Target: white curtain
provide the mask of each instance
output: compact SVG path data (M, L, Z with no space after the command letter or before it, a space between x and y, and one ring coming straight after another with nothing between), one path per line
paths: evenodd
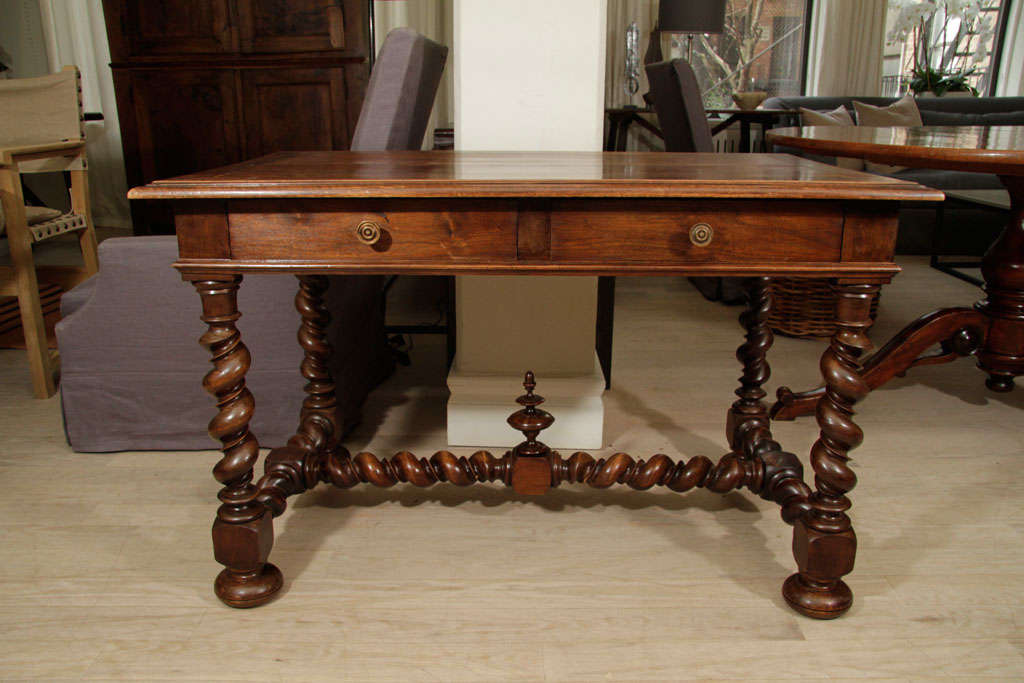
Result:
M375 53L379 50L388 32L394 28L405 27L412 28L430 39L447 46L449 50L447 61L428 123L423 145L426 150L433 146L432 134L434 129L452 127L454 120L454 94L452 72L454 62L453 0L374 0L374 13Z
M101 0L40 0L40 8L50 70L55 71L66 65L76 65L81 73L84 111L103 113L103 121L86 123L90 191L94 222L101 226L129 228L131 224L126 196L127 191L120 132L111 72L110 58Z
M885 29L886 0L817 0L814 4L814 14L811 24L807 87L805 94L823 96L876 96L881 94Z
M643 64L644 55L647 49L650 33L657 20L659 0L608 0L607 17L606 81L605 92L605 106L611 108L622 107L628 105L645 106L641 96L649 90ZM626 51L625 38L627 29L631 22L636 22L639 32L638 40L640 67L640 86L636 95L630 97L626 91L625 64Z
M641 107L647 106L642 97L649 89L643 61L648 48L651 32L657 20L659 0L607 0L605 87L605 107L610 108L619 108L630 105ZM639 66L639 87L635 95L630 96L625 89L626 80L625 71L626 46L625 39L627 30L631 22L636 22L638 30ZM654 149L663 149L663 141L637 125L631 125L628 130L626 149L648 151ZM661 45L664 58L670 59L676 56L670 39L662 38ZM651 114L643 116L656 125L656 117Z

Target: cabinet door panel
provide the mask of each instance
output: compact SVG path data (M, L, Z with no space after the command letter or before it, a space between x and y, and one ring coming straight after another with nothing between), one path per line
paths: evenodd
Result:
M237 139L237 118L233 72L228 70L147 70L133 71L133 101L138 126L139 148L143 175L146 181L189 173L239 161L240 157Z
M362 53L364 49L363 28L365 23L366 3L356 0L239 0L238 5L240 32L240 44L242 52L302 52L332 50L342 50Z
M133 147L137 154L136 160L125 160L130 176L139 175L138 182L145 183L157 178L171 177L236 162L242 160L237 139L238 129L233 71L223 70L173 70L145 69L130 71L132 111L136 132L134 145L125 144L126 150ZM136 234L168 234L174 232L173 216L168 202L132 202L133 221Z
M188 53L219 53L232 51L232 33L227 0L147 0L143 2L107 0L103 11L109 15L113 15L120 26L120 42L112 40L112 56L117 60L136 56L181 54ZM115 42L119 42L116 48L127 49L128 55L116 54L121 50L115 49ZM111 23L108 15L108 28Z
M336 67L324 69L300 69L246 70L242 74L245 128L244 151L246 158L250 158L276 151L347 149L351 135L347 124L344 68Z

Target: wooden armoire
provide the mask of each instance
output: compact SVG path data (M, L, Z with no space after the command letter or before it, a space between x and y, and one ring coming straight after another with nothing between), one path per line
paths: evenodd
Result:
M128 183L130 188L150 181L232 163L280 150L347 149L362 102L371 65L370 21L372 0L103 0ZM169 212L158 203L133 202L132 212L135 234L165 234L175 232Z

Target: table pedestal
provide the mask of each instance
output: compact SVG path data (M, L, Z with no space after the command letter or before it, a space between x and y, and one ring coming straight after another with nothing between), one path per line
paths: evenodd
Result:
M1009 222L999 237L988 250L982 262L986 298L976 303L974 307L942 309L925 315L909 325L864 363L860 376L872 391L916 366L951 362L960 357L974 355L978 365L988 376L986 384L992 391L1007 392L1013 389L1015 376L1024 375L1024 176L999 176L1010 195L1011 202ZM781 386L771 413L773 419L788 420L814 412L817 402L825 393L824 388L798 393ZM929 355L922 355L937 344L940 352Z

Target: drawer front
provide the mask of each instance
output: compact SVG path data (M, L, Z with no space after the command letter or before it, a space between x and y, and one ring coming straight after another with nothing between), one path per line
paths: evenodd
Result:
M384 202L376 201L318 200L265 201L231 201L228 220L232 258L313 262L357 262L361 264L421 262L514 262L516 258L516 205L514 201L490 202L461 201L444 203L408 200Z
M551 214L550 260L562 263L604 261L609 262L707 264L716 263L816 262L839 261L841 256L843 221L841 209L833 204L809 201L711 201L667 200L659 202L622 200L613 202L580 200L554 203Z

